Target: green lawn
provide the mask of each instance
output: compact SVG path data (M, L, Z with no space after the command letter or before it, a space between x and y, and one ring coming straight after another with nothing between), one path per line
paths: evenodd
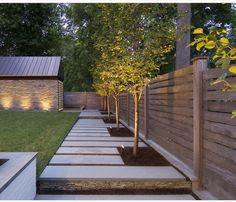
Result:
M46 112L18 112L2 111L0 114L0 151L17 152L38 152L37 163L37 176L39 176L53 155L75 121L78 117L78 113Z

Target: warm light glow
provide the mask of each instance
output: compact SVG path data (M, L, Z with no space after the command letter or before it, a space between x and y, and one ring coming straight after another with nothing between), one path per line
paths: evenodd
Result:
M22 109L26 110L30 109L32 105L31 100L31 98L27 96L23 96L25 97L20 97L20 105Z
M49 111L52 107L52 100L45 96L41 96L40 98L40 102L42 110Z
M13 100L12 96L11 96L7 94L7 95L0 96L3 98L0 99L2 107L5 109L10 109L11 108L13 103L12 104Z

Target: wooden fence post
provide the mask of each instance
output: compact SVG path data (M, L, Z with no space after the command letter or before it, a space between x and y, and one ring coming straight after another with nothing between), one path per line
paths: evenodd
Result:
M148 118L149 120L148 113L148 85L146 85L144 89L144 131L145 135L144 133L146 139L148 139Z
M129 97L129 93L127 90L127 123L128 127L130 124L129 120L130 112L130 102Z
M193 172L197 179L197 183L194 185L194 188L198 188L201 186L202 172L203 167L202 169L203 158L202 154L203 142L203 89L203 73L207 68L207 62L208 62L207 58L203 57L198 57L193 59Z

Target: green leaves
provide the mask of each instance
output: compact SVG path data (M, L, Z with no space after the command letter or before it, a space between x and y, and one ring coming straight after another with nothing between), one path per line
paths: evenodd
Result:
M203 29L201 28L196 28L195 30L194 28L193 34L203 34Z
M199 42L201 43L197 43L196 48L197 51L200 51L202 47L206 46L205 45L205 42Z
M229 68L229 72L234 73L232 74L236 74L236 66L234 66L236 65L232 66Z
M206 49L211 49L215 48L216 44L215 42L211 40L212 41L208 41L205 46Z
M219 39L221 40L219 40L223 47L224 46L228 46L229 44L229 40L227 38L223 37L221 38Z
M235 109L232 113L232 118L236 118L236 111Z
M215 27L210 30L208 34L203 33L203 29L199 28L195 29L192 34L198 35L194 38L194 41L189 45L192 46L196 46L196 50L201 51L204 47L206 51L207 50L211 50L213 52L213 56L212 58L215 62L216 67L223 69L227 69L230 73L236 74L236 65L232 66L228 69L232 61L236 60L236 47L231 45L229 39L225 36L227 36L227 32L225 29L219 28L215 28ZM222 91L236 91L236 84L232 84L227 81L227 77L228 75L227 73L223 73L222 75L218 77L215 81L211 82L211 85L215 85L223 82L223 86ZM236 111L235 109L232 113L232 118L236 117Z

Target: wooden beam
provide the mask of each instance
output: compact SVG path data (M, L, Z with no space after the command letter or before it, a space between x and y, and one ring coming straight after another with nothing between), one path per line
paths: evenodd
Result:
M202 162L203 158L202 154L203 142L203 73L207 68L207 62L208 62L207 58L195 58L193 61L193 170L195 176L196 176L198 183L193 187L195 188L199 188L201 187L202 179Z

